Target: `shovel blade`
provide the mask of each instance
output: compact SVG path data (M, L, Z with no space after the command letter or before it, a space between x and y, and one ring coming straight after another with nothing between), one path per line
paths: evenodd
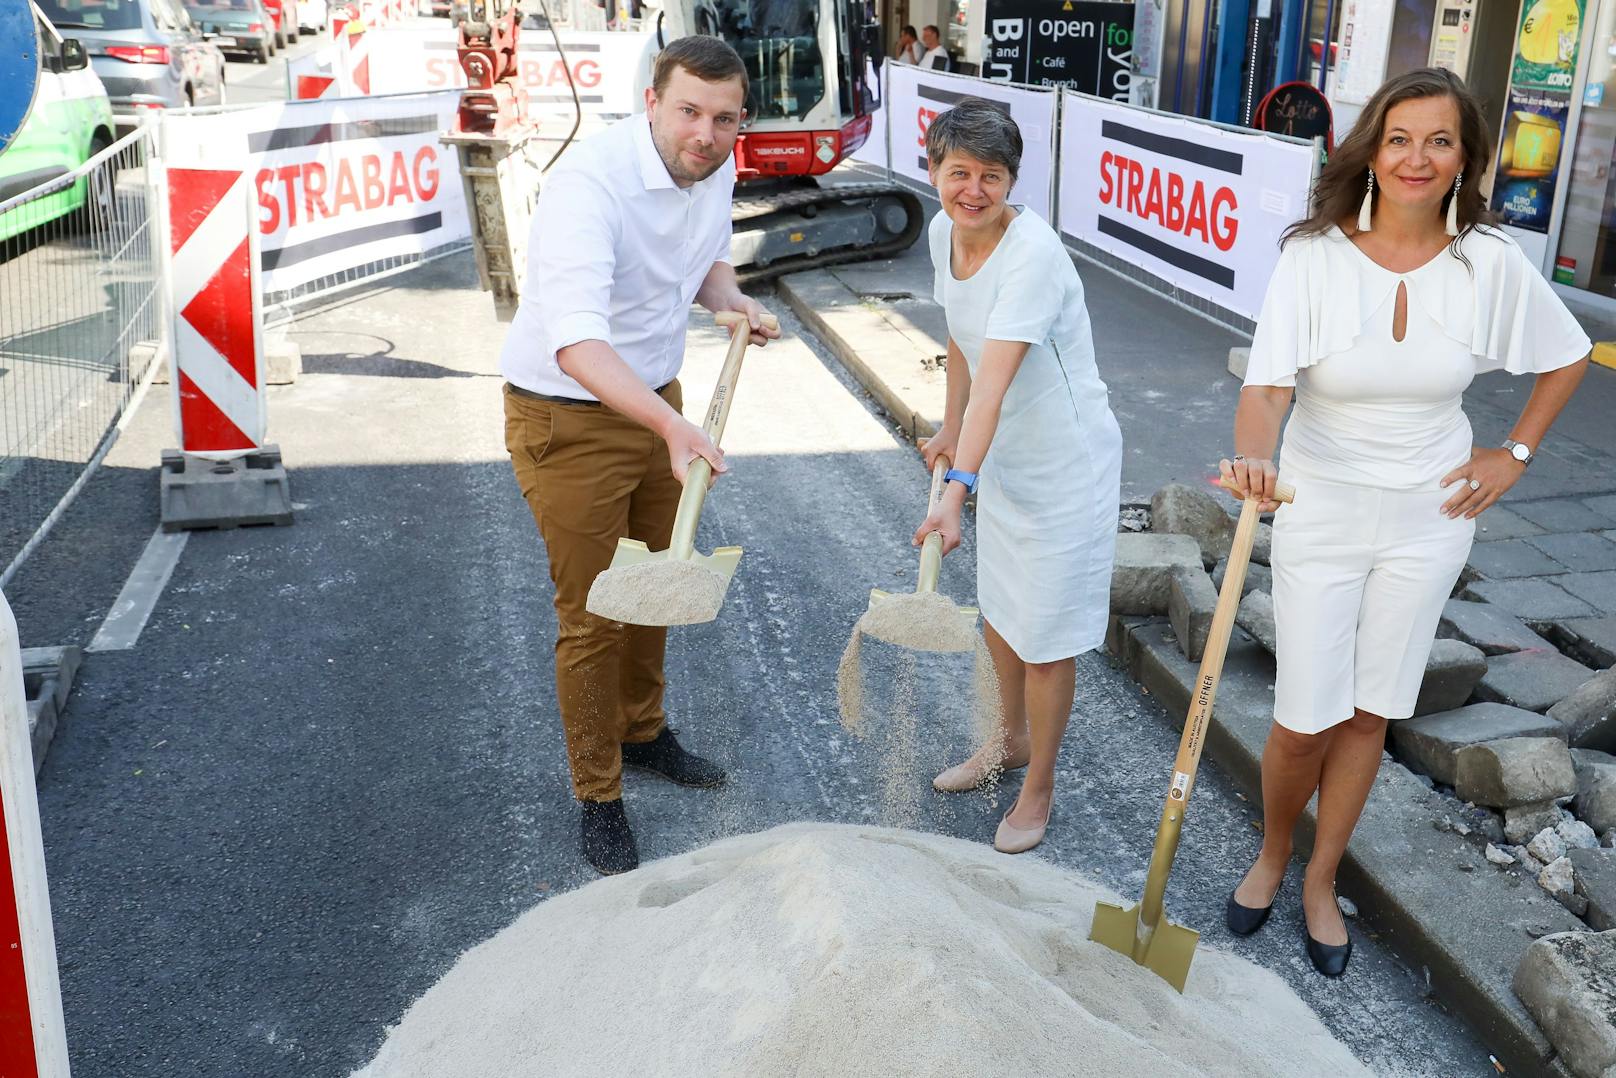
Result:
M586 610L595 615L624 623L652 626L686 625L712 621L717 617L743 552L739 547L718 547L710 556L695 552L679 560L668 550L651 552L643 541L622 538L610 566L597 577L586 600ZM701 568L696 582L688 579L675 568L684 564ZM648 568L651 575L634 572L635 584L613 574L642 567ZM666 566L675 571L666 576L654 566ZM716 592L710 581L717 579Z
M1089 938L1133 959L1137 964L1148 967L1182 994L1199 938L1198 932L1163 919L1152 929L1141 924L1139 904L1126 909L1113 904L1101 902L1096 905Z
M627 538L620 538L609 569L615 569L645 563L674 560L671 550L651 551L643 541ZM742 547L717 547L710 556L694 551L687 560L694 564L700 565L722 576L726 585L733 576L743 553Z

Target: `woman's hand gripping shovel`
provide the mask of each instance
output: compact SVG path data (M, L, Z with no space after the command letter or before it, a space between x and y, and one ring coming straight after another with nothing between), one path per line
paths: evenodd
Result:
M1103 902L1096 905L1089 938L1133 958L1136 963L1148 967L1182 993L1200 933L1173 923L1164 918L1164 893L1180 837L1180 831L1192 789L1242 592L1258 523L1259 500L1249 496L1244 500L1214 615L1157 832L1142 902L1127 909ZM1290 503L1295 491L1282 483L1273 495L1278 501Z
M879 589L871 589L868 609L855 628L885 642L917 650L940 652L969 652L975 649L977 609L957 606L937 590L942 560L942 534L933 530L922 543L916 591L912 593L892 593ZM949 463L945 457L935 460L928 503L928 515L935 510L940 499Z
M694 549L698 522L712 476L710 463L699 456L688 465L668 550L652 552L643 541L621 537L611 565L594 580L585 608L597 616L632 624L664 626L707 622L716 618L743 551L738 547L719 547L709 556ZM720 443L751 332L749 318L737 312L718 312L715 321L730 328L730 344L702 428L716 446ZM772 331L779 327L772 315L762 315L763 324Z

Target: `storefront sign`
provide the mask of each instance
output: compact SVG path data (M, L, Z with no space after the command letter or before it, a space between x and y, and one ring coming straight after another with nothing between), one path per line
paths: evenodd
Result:
M1184 119L1151 114L1067 94L1062 104L1060 228L1069 237L1094 245L1246 317L1256 318L1279 252L1278 238L1285 227L1304 215L1312 167L1312 146L1216 128Z
M1491 206L1506 224L1534 232L1548 233L1563 152L1582 25L1583 0L1527 0L1523 7L1511 72L1511 81Z
M891 143L891 170L919 184L929 184L924 135L934 118L970 95L1000 104L1019 126L1024 145L1019 177L1012 193L1014 203L1025 205L1049 221L1052 216L1053 149L1055 130L1055 92L1025 89L898 64L889 65L889 98L886 104Z
M1329 100L1313 84L1304 82L1291 82L1280 85L1266 95L1255 110L1256 127L1264 131L1308 140L1323 137L1328 144L1333 141L1333 119Z
M1580 41L1584 0L1525 0L1511 75L1512 88L1569 92L1572 86Z
M1127 101L1130 87L1135 14L1132 4L1092 0L987 0L984 17L987 32L981 73L988 79L1034 85L1062 86L1100 97Z

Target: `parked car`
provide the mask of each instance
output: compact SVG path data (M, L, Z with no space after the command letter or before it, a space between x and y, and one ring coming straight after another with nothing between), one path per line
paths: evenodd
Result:
M81 40L87 50L91 65L107 89L119 125L134 125L142 112L166 108L225 103L225 62L223 54L205 39L185 11L172 0L37 0L38 7L58 29Z
M271 19L259 0L216 0L212 3L186 4L185 10L193 22L210 42L227 55L238 54L250 56L259 63L267 63L273 51L274 35Z
M39 21L40 73L32 107L22 126L0 154L0 203L65 176L114 142L113 110L104 87L90 66L83 44L72 38L64 39L56 29ZM113 192L110 170L98 170L88 179L82 178L57 193L38 198L0 216L0 242L44 223L78 212L89 220L109 218Z
M309 33L322 33L328 28L330 14L328 0L298 0L298 23L301 31Z

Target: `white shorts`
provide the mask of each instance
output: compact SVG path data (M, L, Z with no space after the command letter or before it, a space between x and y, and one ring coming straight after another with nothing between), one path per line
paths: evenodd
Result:
M1476 529L1474 520L1449 519L1438 511L1457 488L1402 491L1324 482L1304 476L1284 477L1296 487L1295 503L1281 506L1274 519L1272 558L1277 660L1274 718L1281 725L1298 733L1319 733L1352 717L1355 708L1392 720L1412 716L1444 605L1467 559Z

